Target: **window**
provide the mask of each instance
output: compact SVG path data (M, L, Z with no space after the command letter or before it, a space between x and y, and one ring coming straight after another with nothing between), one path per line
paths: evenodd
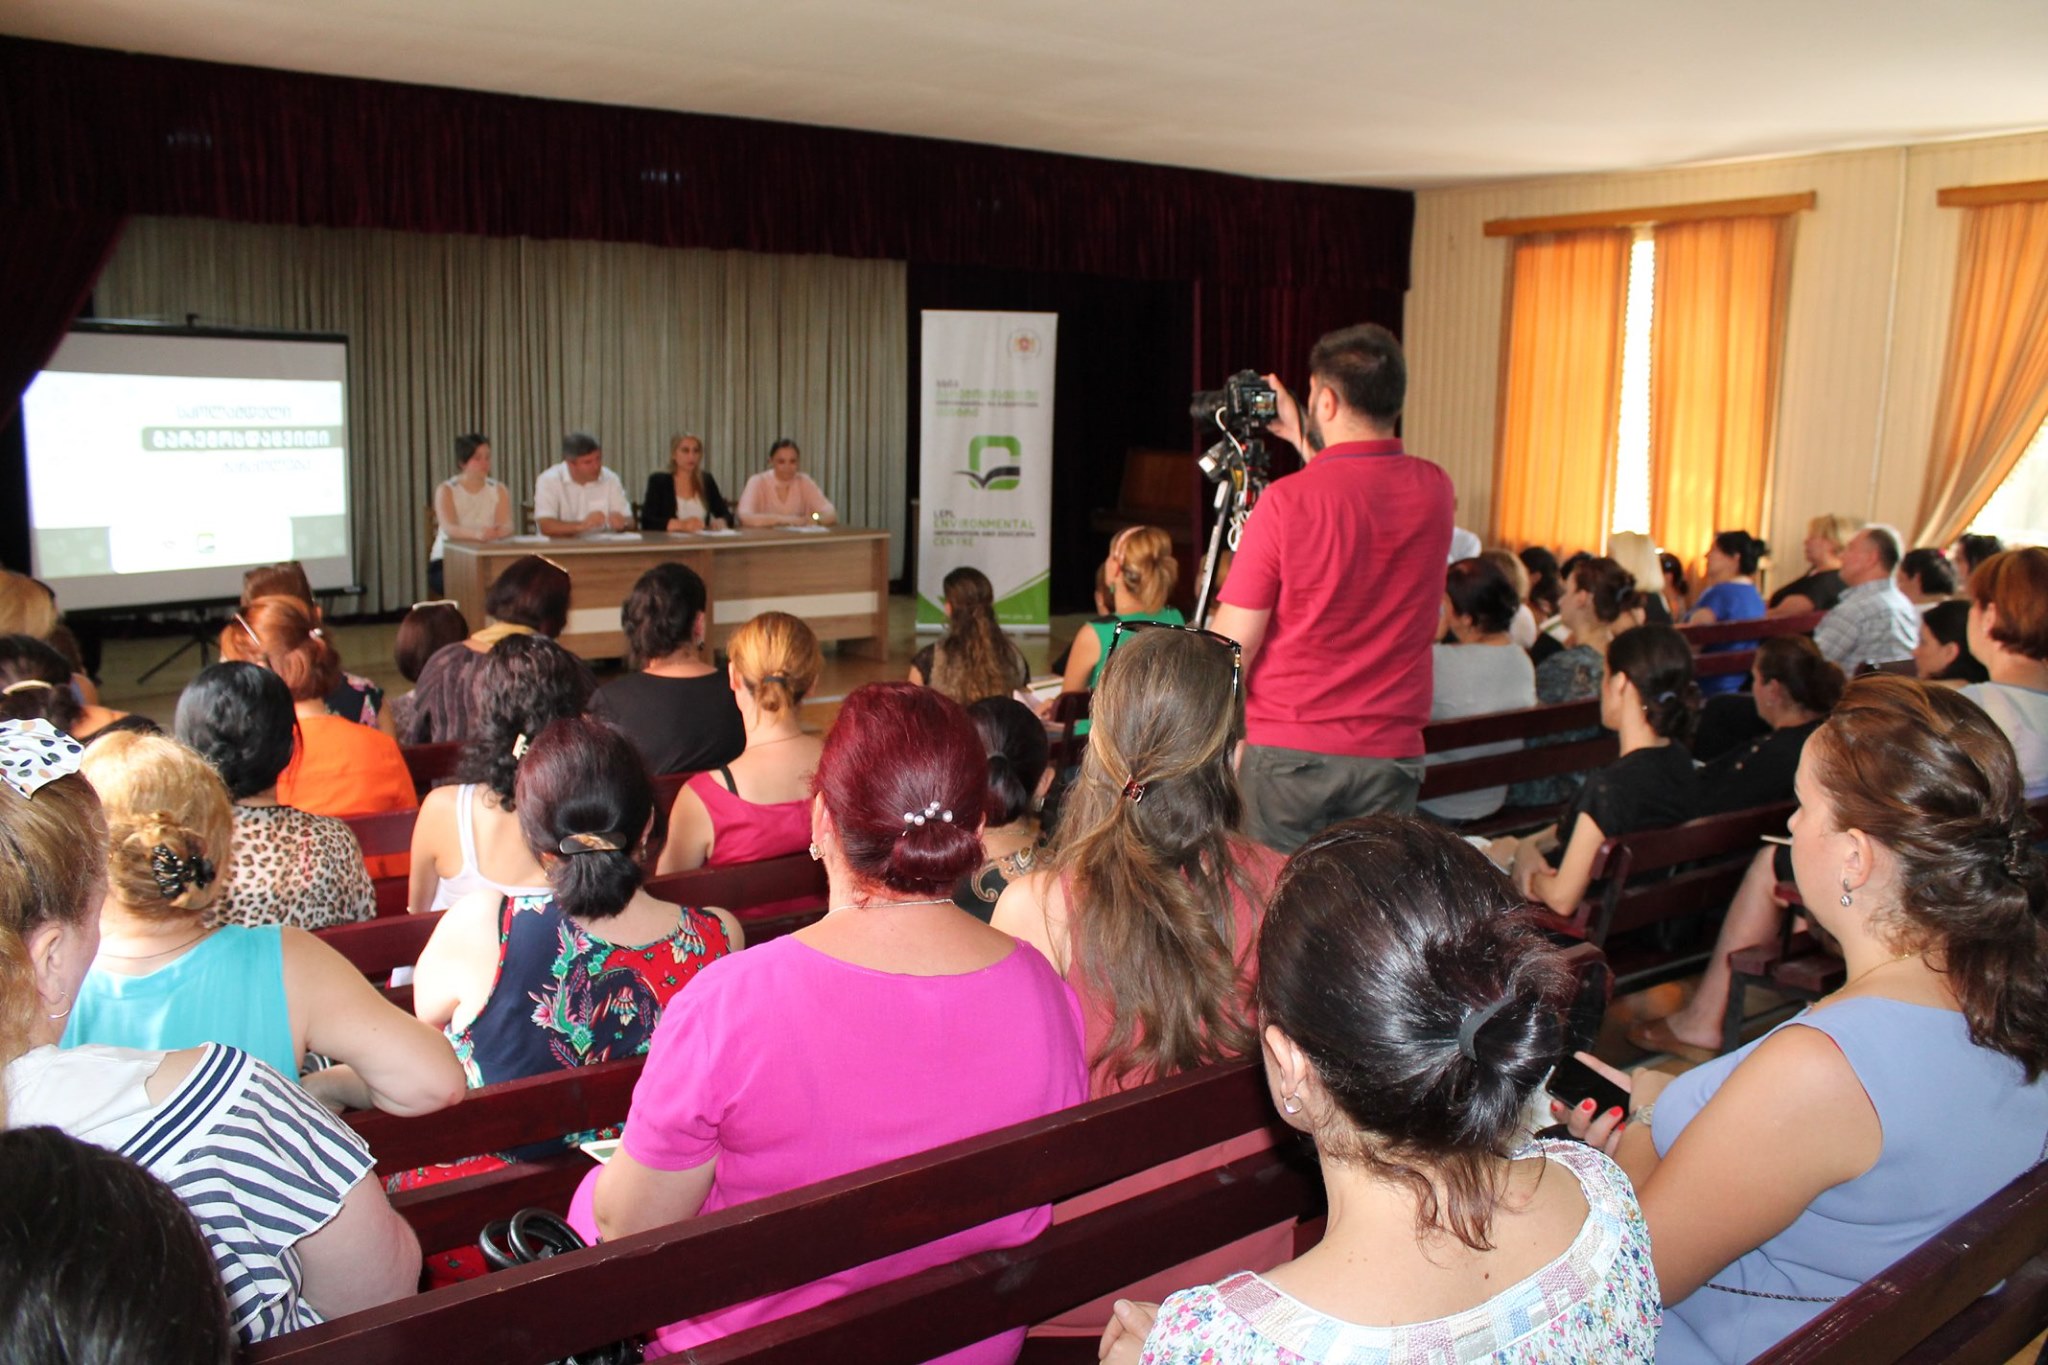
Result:
M1967 529L1972 533L1997 535L2006 545L2048 545L2048 425L2042 426L2008 476Z
M1651 228L1639 227L1630 251L1626 292L1613 499L1609 532L1631 531L1648 534L1651 528L1650 431L1651 333L1655 291L1655 241Z

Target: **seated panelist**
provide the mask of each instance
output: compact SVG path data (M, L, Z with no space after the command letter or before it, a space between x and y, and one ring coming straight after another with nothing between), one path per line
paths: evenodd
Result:
M733 514L713 477L703 468L704 450L702 439L694 434L676 435L671 444L669 469L649 475L641 506L640 527L647 531L689 532L724 529L732 526Z
M838 525L836 510L815 482L799 471L801 453L795 441L782 437L770 448L771 469L753 475L743 490L738 507L739 524L744 527L777 527L809 524Z
M603 451L594 435L574 431L562 438L562 462L543 471L536 481L534 501L536 524L541 534L552 537L571 537L595 532L632 530L633 523L625 489L615 473L603 467Z

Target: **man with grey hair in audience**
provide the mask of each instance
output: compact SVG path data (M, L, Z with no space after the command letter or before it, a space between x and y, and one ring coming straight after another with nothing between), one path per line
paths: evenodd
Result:
M1845 590L1815 630L1814 641L1825 657L1850 673L1863 663L1886 663L1910 658L1918 642L1920 618L1912 602L1895 584L1895 574L1902 556L1901 540L1895 529L1876 523L1857 532L1844 548L1839 572Z

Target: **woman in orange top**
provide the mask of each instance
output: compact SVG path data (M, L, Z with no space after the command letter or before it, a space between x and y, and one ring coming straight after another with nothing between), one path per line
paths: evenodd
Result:
M285 595L257 597L222 630L220 647L223 658L265 666L287 684L294 701L299 734L293 759L278 780L277 799L284 804L319 815L342 816L416 809L418 804L411 776L396 741L380 731L328 712L325 699L341 679L340 657L305 604ZM372 877L405 874L408 856L401 854L367 859Z

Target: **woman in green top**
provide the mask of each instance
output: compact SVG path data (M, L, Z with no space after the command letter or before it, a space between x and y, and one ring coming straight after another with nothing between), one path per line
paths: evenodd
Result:
M1092 691L1116 623L1134 620L1184 624L1182 614L1166 602L1178 579L1178 567L1169 533L1155 526L1140 526L1123 530L1112 541L1104 573L1114 593L1114 617L1089 623L1072 645L1062 686L1063 693ZM1042 715L1051 716L1056 699L1042 707Z

